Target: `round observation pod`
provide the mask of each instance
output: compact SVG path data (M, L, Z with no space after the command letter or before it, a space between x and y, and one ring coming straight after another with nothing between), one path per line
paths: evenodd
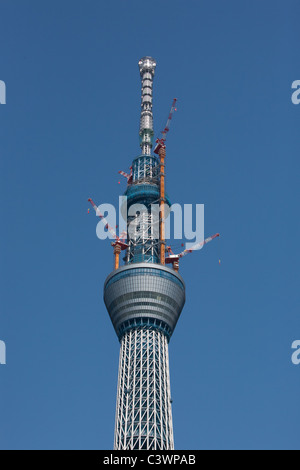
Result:
M127 330L147 324L164 332L169 340L174 330L184 305L185 301L185 285L183 280L179 273L170 268L152 263L135 263L137 264L124 266L115 271L108 276L105 282L104 289L104 301L119 340Z

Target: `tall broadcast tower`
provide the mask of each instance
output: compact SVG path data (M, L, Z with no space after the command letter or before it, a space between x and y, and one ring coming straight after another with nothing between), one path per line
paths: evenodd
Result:
M153 140L152 92L156 62L150 57L145 57L138 61L142 85L140 128L140 138L141 154L132 161L132 178L128 179L128 185L126 191L128 213L132 204L142 204L149 210L140 215L135 233L130 234L133 230L128 230L128 235L125 266L118 268L109 275L104 284L104 300L117 335L121 343L120 354L115 428L114 449L149 449L157 450L174 448L171 402L168 343L174 330L185 301L185 285L180 275L172 269L165 266L165 243L155 232L151 223L151 204L166 202L161 190L163 176L159 159L151 153ZM128 224L135 221L129 215Z
M174 100L167 124L152 154L153 136L152 93L156 62L152 57L144 57L138 62L142 84L141 111L139 136L140 140L141 154L133 160L130 174L119 172L127 177L127 188L125 192L127 199L127 207L123 210L127 223L127 239L117 237L102 214L97 213L115 238L113 245L115 259L114 270L107 278L104 285L104 300L113 325L120 342L120 353L115 428L114 449L119 450L133 449L166 450L174 449L169 367L168 344L173 333L185 302L185 284L178 271L179 259L191 250L187 250L176 256L170 250L166 250L164 228L165 210L171 205L165 193L165 141L176 100ZM120 267L119 262L120 252L125 251L124 265ZM159 209L155 217L151 208L155 203ZM219 235L217 234L202 242L202 245ZM97 206L89 199L97 212ZM142 205L140 210L136 211L137 205Z

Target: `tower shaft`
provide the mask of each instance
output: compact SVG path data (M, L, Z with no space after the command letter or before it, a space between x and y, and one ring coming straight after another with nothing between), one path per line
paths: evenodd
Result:
M174 449L171 402L168 349L167 339L164 333L152 327L144 326L130 330L122 337L120 353L118 387L116 414L114 450L136 449L169 450Z

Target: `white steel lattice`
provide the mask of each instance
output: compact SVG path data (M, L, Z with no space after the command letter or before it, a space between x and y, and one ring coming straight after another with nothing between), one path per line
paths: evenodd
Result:
M155 257L158 258L159 254L159 228L158 223L159 219L158 214L154 216L151 212L145 211L135 217L131 217L128 222L128 233L129 237L128 242L129 248L127 251L127 262L129 263L135 260L152 262Z
M164 449L169 450L174 449L169 370L168 343L166 337L163 332L149 326L129 330L123 336L121 342L117 400L114 450L137 449L160 450Z

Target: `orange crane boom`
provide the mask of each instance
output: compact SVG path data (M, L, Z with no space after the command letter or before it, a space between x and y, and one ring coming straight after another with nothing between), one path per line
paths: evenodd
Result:
M164 207L165 199L165 168L166 146L165 144L166 140L166 134L169 132L170 128L171 121L173 114L176 109L176 103L178 99L174 98L172 104L169 114L167 122L164 129L161 132L162 136L161 138L157 138L156 143L157 144L154 150L154 153L158 154L160 158L160 216L159 220L160 242L160 262L163 266L165 263L165 227L164 223L165 217Z

